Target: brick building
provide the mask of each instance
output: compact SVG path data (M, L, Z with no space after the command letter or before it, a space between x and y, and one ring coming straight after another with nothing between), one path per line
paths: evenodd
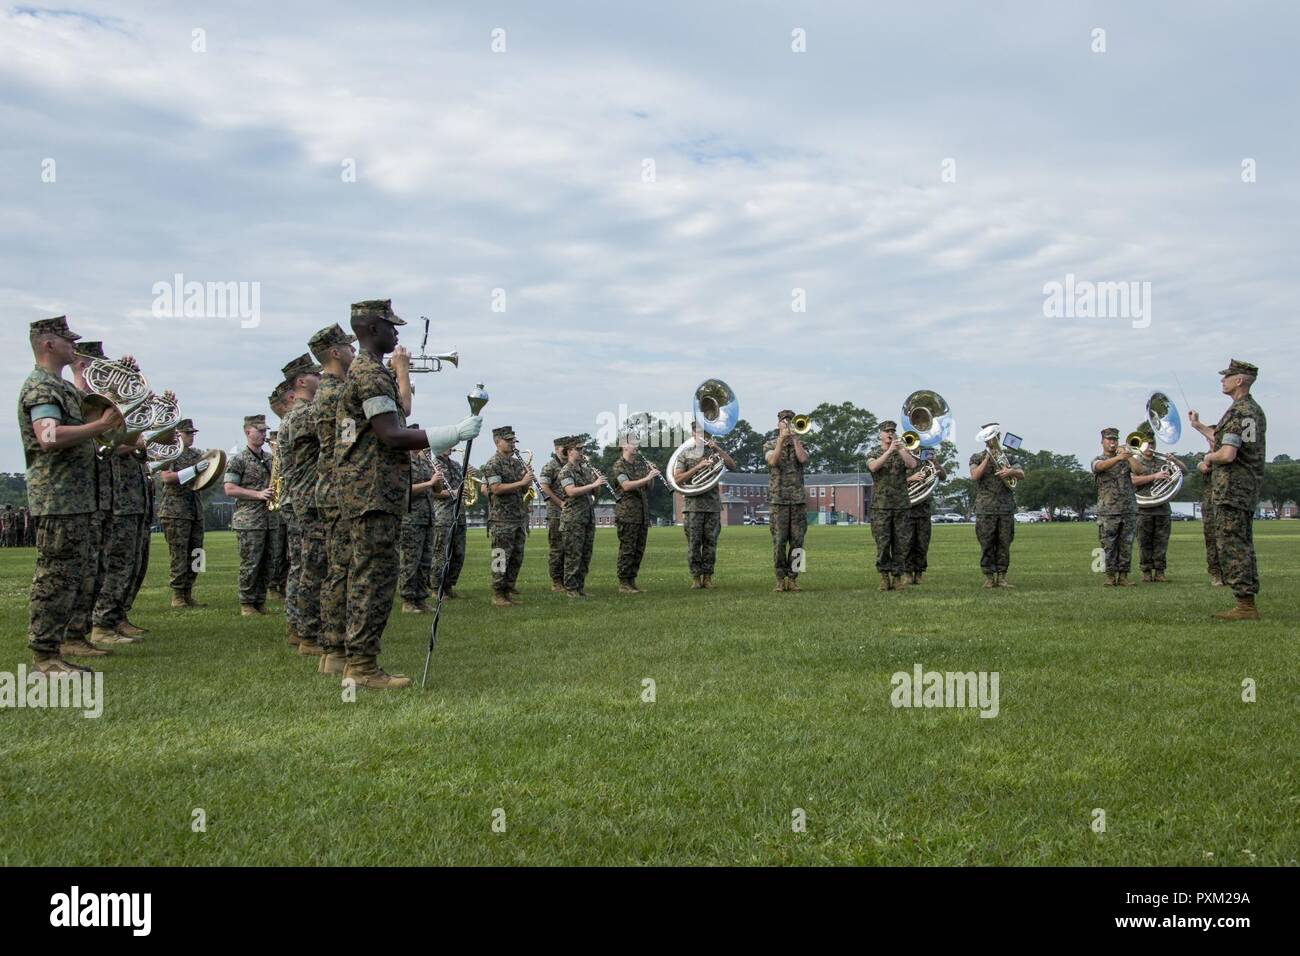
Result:
M804 477L805 493L811 522L824 523L864 522L869 520L872 484L870 473L864 469L861 473L806 473ZM747 523L767 523L769 518L768 497L768 475L764 473L725 472L719 486L723 508L722 525L737 525ZM675 495L675 521L681 524L683 496Z

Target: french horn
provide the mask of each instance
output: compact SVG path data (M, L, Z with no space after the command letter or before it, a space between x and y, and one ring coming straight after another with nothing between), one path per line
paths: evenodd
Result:
M104 359L94 359L83 372L88 394L83 398L83 411L88 421L98 419L109 408L115 408L123 420L123 426L97 437L96 444L101 449L109 449L120 444L128 444L152 425L155 413L147 380L140 371L122 363Z
M721 379L708 379L697 388L694 397L695 420L703 431L715 437L723 437L734 429L739 419L739 401L734 391ZM721 457L715 454L709 456L709 466L698 472L685 484L678 483L674 476L678 460L687 450L696 447L693 436L684 441L672 454L662 475L671 489L686 496L696 496L712 490L720 481L725 469Z

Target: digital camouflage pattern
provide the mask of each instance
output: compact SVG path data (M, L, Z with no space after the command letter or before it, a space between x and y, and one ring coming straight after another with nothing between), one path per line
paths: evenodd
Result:
M198 575L195 567L196 553L203 548L204 536L204 521L188 518L165 518L160 519L169 553L169 585L174 592L183 593L191 591Z
M246 446L229 459L223 481L254 492L269 488L272 465L272 456L264 447L258 451ZM253 530L264 531L270 529L266 501L247 499L236 499L230 527L237 531Z
M1224 505L1253 512L1258 503L1264 478L1266 457L1266 418L1262 409L1252 396L1248 395L1232 403L1215 428L1215 452L1228 443L1237 447L1236 459L1230 463L1212 463L1210 477L1213 501L1216 506Z
M796 504L770 503L770 527L773 545L773 556L775 576L778 582L785 579L796 580L799 572L795 568L796 558L803 548L807 529L807 506L802 503Z
M803 466L796 456L793 439L787 439L782 445L782 451L777 463L768 465L769 476L768 493L769 504L796 505L805 506L805 496ZM769 440L763 446L764 462L767 455L776 449L778 440Z
M397 542L400 534L401 518L386 509L376 508L364 511L360 516L348 519L346 524L351 536L351 562L347 584L347 615L346 648L349 658L360 656L378 656L381 649L381 638L390 616L399 575L399 557ZM366 484L375 500L389 501L382 481L373 479ZM370 461L377 466L380 459L371 455ZM345 511L358 503L354 500L350 505L345 502Z
M1129 573L1131 566L1132 545L1135 534L1137 517L1135 508L1131 513L1098 513L1098 525L1099 543L1104 555L1104 571L1109 574Z
M705 575L713 575L715 567L717 552L717 544L721 528L721 517L719 511L698 510L683 512L684 529L688 543L688 566L692 576ZM686 502L693 501L693 496L686 496Z
M294 505L295 515L303 510L316 507L316 492L319 476L318 465L320 445L316 424L316 414L318 408L313 400L299 397L281 424L277 448L281 458L280 466L285 486Z
M1013 513L980 513L976 517L975 533L980 547L980 567L985 575L1005 573L1009 568L1011 546L1015 533L1015 523Z
M906 479L908 472L907 466L899 454L892 454L880 468L872 473L873 487L871 508L873 512L880 511L901 511L910 508ZM886 453L878 448L878 453L872 456L872 460L878 459Z
M1257 595L1259 591L1259 581L1253 541L1253 511L1224 504L1215 503L1215 546L1223 581L1238 598Z
M238 582L239 605L260 607L265 603L269 582L270 554L270 527L236 530L240 559Z
M1208 476L1203 476L1201 503L1201 514L1203 535L1206 551L1207 572L1214 578L1223 579L1217 553L1217 533L1215 523L1215 512L1212 500L1212 489Z
M433 565L434 519L433 492L427 489L422 492L411 494L410 509L402 520L400 553L399 593L404 600L414 603L425 601L431 594L431 580ZM410 452L412 487L431 480L433 476L433 468L426 451Z
M114 515L141 515L146 511L148 495L148 479L146 475L146 467L139 454L126 455L116 454L111 457L110 465L113 484L112 499L112 511Z
M331 516L326 518L326 576L322 583L320 601L322 628L319 643L326 649L344 648L348 619L348 606L349 580L352 557L351 521L340 515L338 509L334 508Z
M36 561L29 601L29 623L27 643L37 661L58 655L63 640L81 638L82 634L73 632L70 627L75 604L90 561L90 512L77 514L48 514L37 519L35 529Z
M538 480L540 485L545 488L549 488L562 498L562 493L559 488L558 476L560 472L567 464L567 458L562 458L553 452L538 473ZM551 517L558 519L563 507L557 504L548 497L546 503L548 522Z
M701 494L683 496L683 514L702 513L721 514L720 482L710 490ZM684 471L693 467L708 454L713 454L705 447L697 448L693 447L688 449L677 458L676 469Z
M395 414L400 427L406 426L394 373L369 352L361 350L352 364L337 406L334 484L342 515L354 519L378 510L394 517L394 536L389 543L393 556L394 589L397 575L397 529L408 508L410 481L410 459L408 451L385 445L374 431L372 419L384 414ZM353 542L373 540L368 531L373 524L363 528L353 527ZM354 552L353 563L364 560Z
M932 533L932 523L930 517L929 499L927 501L909 509L906 520L910 526L908 534L909 544L904 561L905 571L923 573L928 569L928 554Z
M203 514L200 493L178 484L163 483L158 503L158 517L163 518L171 518L201 521ZM166 466L165 470L178 473L186 468L196 465L203 457L203 452L196 448L185 448L177 459Z
M123 479L115 482L114 513L110 516L105 529L104 555L106 559L101 566L101 577L91 620L94 626L114 630L123 622L132 598L142 552L139 539L144 529L143 518L146 505L145 485L140 462L135 456L114 456L113 465L115 477Z
M1014 515L1016 506L1014 489L1009 488L995 473L995 466L991 463L981 477L975 484L975 515ZM988 450L971 455L969 464L972 468L977 467L989 454Z
M1099 455L1093 459L1091 468L1097 491L1096 511L1098 515L1125 515L1136 516L1137 508L1135 491L1131 478L1132 473L1129 460L1119 461L1107 470L1099 472L1096 467L1098 463L1107 460L1107 455ZM1132 533L1130 524L1130 539Z
M570 497L564 489L590 484L595 480L595 472L585 462L567 463L559 472L560 487L566 496L561 516L561 529L564 558L564 585L567 590L576 591L583 590L590 565L595 535L594 494L590 492Z
M94 440L87 440L67 448L41 452L31 417L32 410L43 405L57 406L60 411L60 424L72 426L86 424L82 408L82 395L73 384L37 366L29 375L20 388L17 406L19 430L25 455L28 505L32 516L87 514L97 509Z
M328 519L332 519L337 512L338 506L335 491L334 475L335 471L338 405L343 393L345 380L329 372L324 372L314 400L315 413L313 419L316 432L319 454L315 495L317 505Z
M878 572L900 575L904 572L906 556L910 548L912 524L906 508L876 508L873 495L873 507L871 515L871 527L876 549L876 568Z
M625 483L645 478L651 469L648 464L640 455L635 455L630 462L621 456L613 464L611 483L621 491L615 505L615 516L617 535L619 544L616 565L617 575L620 582L630 583L634 582L644 557L650 520L649 501L649 486L627 491Z
M548 568L551 582L563 584L564 568L563 540L560 523L562 506L546 497L548 540ZM554 452L540 471L538 481L544 487L549 487L559 495L558 474L567 463Z
M1169 514L1163 514L1155 509L1139 509L1136 528L1136 536L1139 547L1139 561L1141 572L1151 571L1162 572L1166 570L1167 551L1171 533L1172 520Z
M526 489L521 489L514 492L502 495L492 494L488 523L491 528L522 529L527 528L528 514L523 500ZM480 473L483 482L491 487L498 484L512 484L522 480L525 473L524 463L513 455L508 456L497 452L483 466Z
M434 525L432 549L433 562L431 587L436 588L441 578L444 560L448 559L448 547L450 564L447 570L447 587L454 587L458 581L465 559L467 521L463 506L460 511L454 528L452 523L454 504L454 496L434 497ZM459 486L462 474L461 466L453 460L449 453L438 456L438 465L451 489Z

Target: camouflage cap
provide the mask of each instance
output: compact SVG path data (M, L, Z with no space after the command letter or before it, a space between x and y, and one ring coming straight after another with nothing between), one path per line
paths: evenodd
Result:
M1232 375L1241 374L1248 375L1253 377L1258 375L1258 366L1232 358L1227 369L1220 370L1220 375Z
M108 359L103 348L103 343L99 341L81 341L76 348L76 353L80 356L95 359Z
M777 413L778 420L791 419L795 416L795 411L788 409L783 409Z
M511 426L501 426L492 430L493 439L512 439L516 437Z
M195 433L198 431L191 418L183 418L177 424L176 429L178 432Z
M1118 429L1114 427L1108 427L1101 430L1101 439L1119 439L1119 434Z
M339 324L337 323L317 331L308 341L309 350L314 354L318 354L333 346L353 344L357 341L357 337L345 331Z
M53 333L73 342L80 340L81 336L74 333L68 327L66 316L59 316L35 321L30 324L30 331L32 335Z
M554 447L566 447L571 441L571 436L561 436L554 439Z
M403 325L407 323L399 317L392 311L391 300L367 300L353 303L351 307L351 319L354 323L359 320L376 319L382 319L394 325Z
M893 432L897 431L897 423L892 420L886 420L879 423L879 430L883 432Z
M282 381L273 389L268 398L270 404L275 404L283 401L287 393L291 388L290 382Z
M321 366L316 363L310 354L304 353L287 364L281 369L285 377L285 383L291 387L297 377L305 375L319 375L322 371Z
M257 414L244 417L244 428L253 427L266 430L267 426L265 415L261 414Z

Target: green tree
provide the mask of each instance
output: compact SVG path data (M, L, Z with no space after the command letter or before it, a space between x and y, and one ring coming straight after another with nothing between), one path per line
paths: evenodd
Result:
M865 468L865 458L878 434L878 421L875 414L848 401L835 404L822 402L809 413L812 423L811 431L801 439L809 455L806 471L849 473ZM775 429L769 435L775 438Z
M765 436L758 434L746 420L740 418L730 433L719 440L719 445L724 448L736 463L738 471L745 472L761 471L767 468L763 453Z

